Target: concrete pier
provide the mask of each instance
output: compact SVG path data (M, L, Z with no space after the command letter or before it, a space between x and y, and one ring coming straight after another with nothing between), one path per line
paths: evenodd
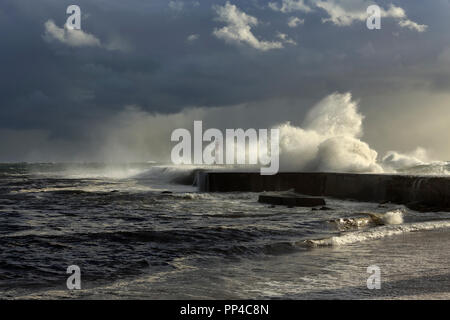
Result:
M292 189L297 193L314 196L324 196L352 200L372 202L389 202L408 205L411 209L420 210L450 211L450 177L438 177L374 174L317 173L308 173L304 172L294 173L281 173L271 176L263 176L256 172L228 172L198 171L197 181L200 191L215 192L231 192L235 191L248 192L281 191Z

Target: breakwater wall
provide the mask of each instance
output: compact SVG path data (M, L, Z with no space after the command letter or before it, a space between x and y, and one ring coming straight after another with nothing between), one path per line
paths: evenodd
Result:
M213 192L232 192L236 191L247 192L282 191L293 189L298 193L315 196L325 196L343 199L372 202L389 202L408 205L416 210L433 208L437 210L450 211L450 177L436 177L378 174L317 173L298 172L294 173L280 173L270 176L264 176L256 172L228 172L198 171L197 176L197 182L200 191Z

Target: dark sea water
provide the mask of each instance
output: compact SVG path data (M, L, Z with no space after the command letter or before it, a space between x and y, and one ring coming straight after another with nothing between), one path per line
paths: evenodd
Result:
M175 182L192 180L192 168L165 167L148 164L120 165L88 164L1 164L0 169L0 298L15 299L27 298L126 299L232 299L274 298L307 299L450 298L450 213L418 213L399 205L355 202L326 199L329 210L314 210L307 208L274 207L257 202L258 193L199 193L194 185ZM82 290L68 290L66 286L67 268L72 264L81 268ZM368 277L367 266L375 265L380 268L382 289L368 290L366 283ZM379 214L385 225L374 225L366 212Z

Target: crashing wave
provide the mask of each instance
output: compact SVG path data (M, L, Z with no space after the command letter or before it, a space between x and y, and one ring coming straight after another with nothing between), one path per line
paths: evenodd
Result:
M335 246L346 245L365 241L381 239L387 237L394 236L417 231L425 231L450 228L450 220L443 220L441 221L434 221L393 225L387 225L361 230L345 233L340 235L322 239L310 240L306 240L302 243L308 246L313 247Z
M397 210L388 212L384 213L361 213L367 215L367 217L347 218L341 218L330 221L329 222L335 225L341 231L353 229L358 229L371 226L384 225L389 225L402 224L404 212L401 210Z

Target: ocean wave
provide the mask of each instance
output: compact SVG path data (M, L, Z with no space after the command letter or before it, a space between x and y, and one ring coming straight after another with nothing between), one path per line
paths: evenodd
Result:
M186 193L176 193L169 195L173 197L186 200L212 200L216 199L213 194L209 193L202 193L192 192L188 192Z
M404 211L400 209L396 210L383 213L360 213L368 216L364 217L348 218L341 218L329 221L331 223L335 225L338 229L342 231L352 229L357 229L380 225L395 225L403 223L403 219Z
M450 220L442 220L440 221L432 221L424 222L393 225L387 225L375 227L368 229L361 230L344 233L340 235L322 239L312 239L301 242L300 245L306 245L312 247L337 246L350 244L373 240L382 239L382 238L420 231L425 231L450 228Z
M442 176L446 176L450 175L450 162L431 162L433 163L422 164L415 166L402 169L398 169L397 172L400 173L414 175L421 175Z

